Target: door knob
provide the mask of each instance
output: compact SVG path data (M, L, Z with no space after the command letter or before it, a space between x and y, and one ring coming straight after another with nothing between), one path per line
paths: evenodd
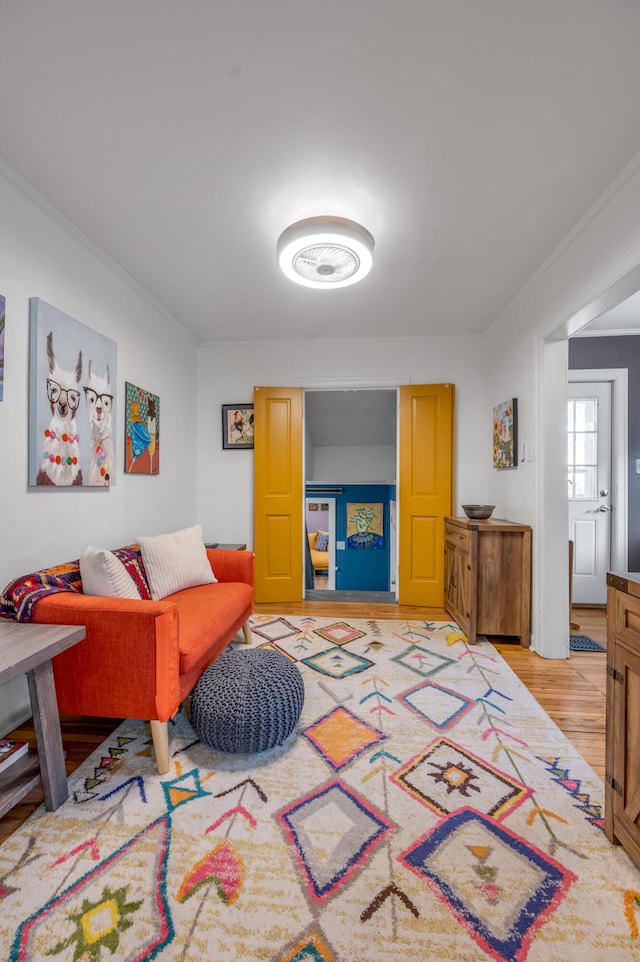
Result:
M610 512L612 511L612 507L608 505L600 505L598 510L603 513Z

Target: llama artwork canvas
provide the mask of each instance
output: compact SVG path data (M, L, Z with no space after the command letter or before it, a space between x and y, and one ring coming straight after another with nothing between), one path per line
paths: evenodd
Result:
M117 346L114 342L38 298L30 298L29 414L29 485L37 487L97 486L108 487L115 482L115 462L114 419Z

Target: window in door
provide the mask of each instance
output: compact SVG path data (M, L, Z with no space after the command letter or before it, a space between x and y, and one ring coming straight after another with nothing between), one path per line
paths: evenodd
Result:
M598 458L597 443L598 439L597 408L597 397L570 397L568 401L568 495L569 501L592 500L596 498L597 484Z

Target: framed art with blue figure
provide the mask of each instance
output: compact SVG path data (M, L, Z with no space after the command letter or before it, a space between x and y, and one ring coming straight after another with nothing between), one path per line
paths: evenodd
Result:
M348 549L384 549L383 522L384 507L383 503L347 503L347 534L346 545Z
M125 387L125 472L132 474L159 475L160 459L160 400L158 396L127 381Z

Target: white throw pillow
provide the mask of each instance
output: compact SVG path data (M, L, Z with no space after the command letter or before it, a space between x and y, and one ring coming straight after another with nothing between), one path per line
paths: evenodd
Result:
M140 600L140 594L134 581L121 561L110 550L89 546L84 551L79 561L80 570L84 594L105 597L118 597L136 599Z
M203 584L213 583L217 581L211 568L203 541L201 524L164 535L137 538L147 576L152 599L158 600L183 589Z

